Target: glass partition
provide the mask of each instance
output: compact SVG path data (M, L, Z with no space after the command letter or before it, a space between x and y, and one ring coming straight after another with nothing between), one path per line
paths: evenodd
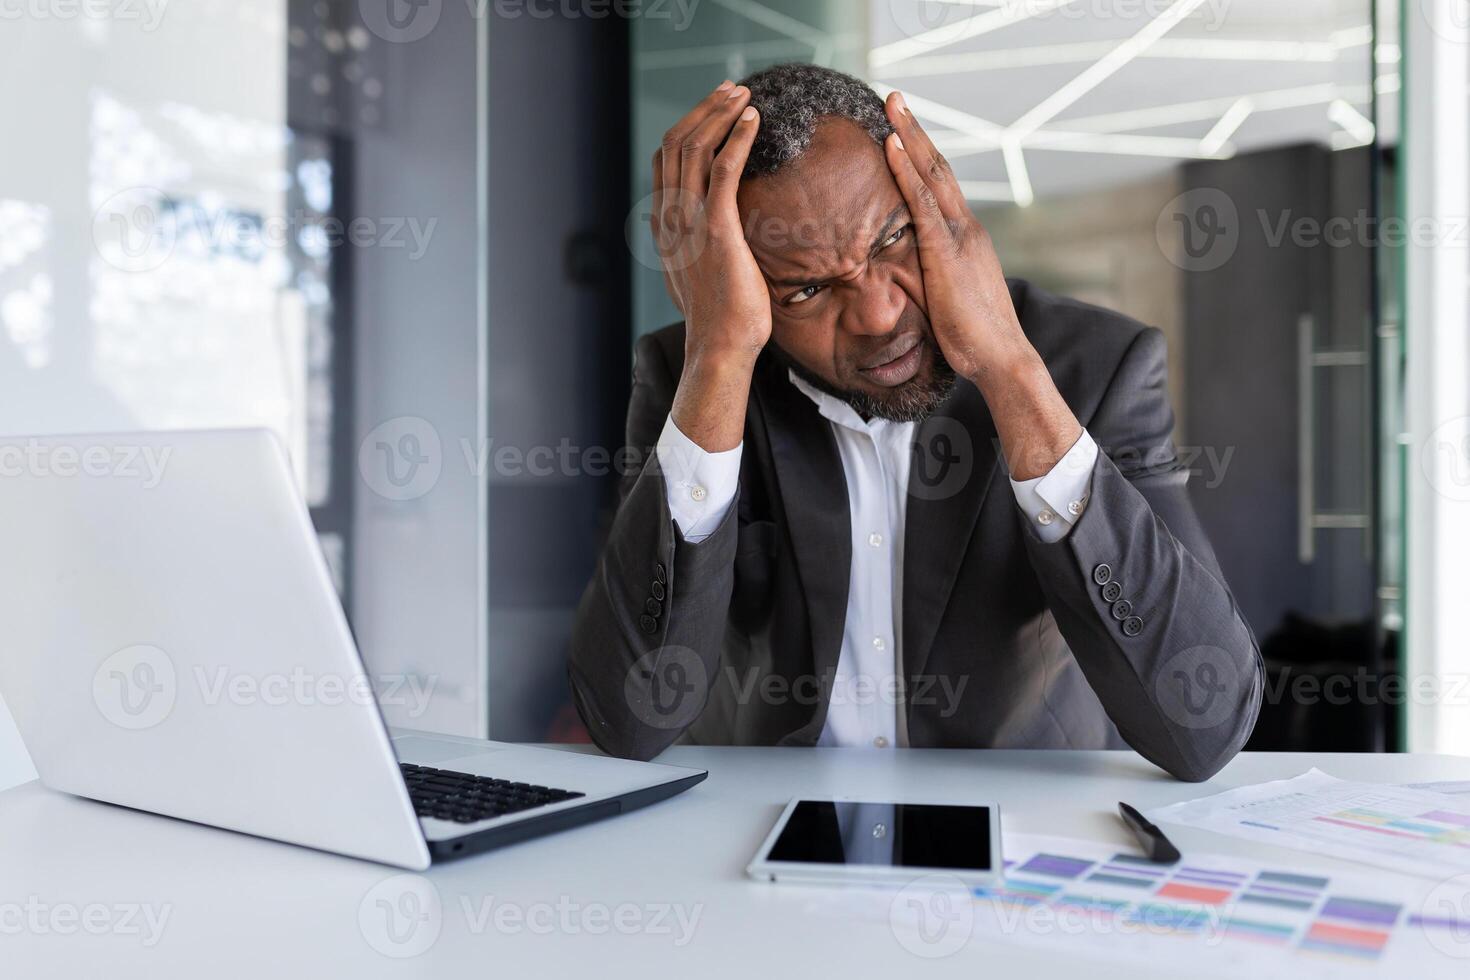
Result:
M1382 679L1395 665L1392 581L1379 593L1381 520L1393 521L1394 499L1380 491L1378 392L1392 321L1381 318L1373 257L1380 231L1378 184L1382 168L1375 91L1389 92L1400 54L1394 37L1378 39L1370 0L1115 3L1072 0L972 3L896 0L800 6L712 0L683 32L642 24L634 31L635 201L648 194L651 150L666 127L719 80L774 61L816 61L861 74L883 94L897 87L948 157L973 207L991 232L1007 274L1135 317L1162 330L1169 343L1169 379L1181 464L1191 471L1191 494L1245 617L1263 644L1274 691L1304 674L1313 682L1362 670ZM1380 698L1330 705L1268 698L1253 747L1378 749L1391 744L1397 723ZM643 226L629 226L643 250L635 274L635 333L674 321Z
M635 260L633 275L635 337L681 319L665 290L656 252L648 235L648 207L652 187L650 160L664 133L698 101L725 78L737 79L769 65L793 61L812 62L861 75L866 65L867 5L849 0L793 0L778 4L765 4L750 0L712 0L693 6L687 18L641 16L631 22L632 65L633 201L626 232Z
M405 8L390 18L387 5L278 0L15 5L0 17L0 128L6 135L0 178L0 435L255 426L272 429L286 446L369 669L429 693L422 704L384 703L393 722L484 734L484 578L482 477L460 448L481 440L482 243L481 64L486 22L465 5ZM420 430L434 434L434 478L407 487L392 480L415 462L403 453Z

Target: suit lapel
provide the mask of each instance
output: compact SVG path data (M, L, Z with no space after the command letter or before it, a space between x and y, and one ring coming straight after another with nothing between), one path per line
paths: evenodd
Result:
M923 673L939 625L972 537L975 524L996 472L999 458L997 433L989 411L978 389L963 380L941 410L921 424L915 437L906 510L903 591L903 673L910 678Z
M785 376L785 369L770 363L755 391L762 409L788 529L807 606L814 671L824 690L837 664L843 637L850 579L851 543L849 502L843 466L829 423ZM813 744L819 736L826 717L825 697L810 723L782 738L782 744Z
M922 672L999 463L998 436L984 398L972 384L960 380L952 397L916 430L906 507L903 597L903 651L905 676L912 677ZM765 426L798 571L807 603L814 671L825 687L836 667L843 638L852 561L849 501L843 467L830 424L785 376L785 368L768 362L753 389ZM826 720L825 698L808 724L780 739L782 744L814 744Z
M903 621L903 672L909 679L923 673L981 510L996 474L1000 458L999 437L988 407L977 387L962 379L946 405L923 423L915 437L905 521ZM1019 319L1026 317L1026 283L1022 280L1007 280L1010 298Z

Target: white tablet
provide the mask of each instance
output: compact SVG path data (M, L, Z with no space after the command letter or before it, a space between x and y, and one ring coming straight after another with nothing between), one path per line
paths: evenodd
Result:
M999 811L998 806L924 802L871 802L852 800L791 799L746 871L759 880L825 883L870 882L905 884L928 874L947 874L972 887L998 883L1003 873Z

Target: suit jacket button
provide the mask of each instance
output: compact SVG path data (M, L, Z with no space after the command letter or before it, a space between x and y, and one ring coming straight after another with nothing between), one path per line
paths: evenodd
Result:
M654 576L658 583L663 584L667 582L666 566L661 562L656 562L654 566Z
M1111 606L1111 614L1115 620L1122 621L1128 620L1132 613L1133 608L1131 602L1126 599L1120 599Z
M1120 583L1113 581L1106 584L1101 590L1101 594L1105 601L1111 603L1118 601L1122 595L1122 587Z
M661 602L658 599L650 597L645 603L645 609L648 615L655 617L661 616L662 608Z
M1093 578L1095 583L1100 586L1108 584L1112 579L1113 571L1108 563L1100 563L1093 569Z
M645 634L653 635L657 630L658 626L657 620L650 615L642 615L639 621L640 627Z
M1129 637L1134 637L1140 634L1144 624L1142 619L1136 616L1132 616L1124 620L1122 626L1122 630L1125 635Z
M661 602L665 597L665 590L664 585L655 580L651 585L651 593L653 598Z

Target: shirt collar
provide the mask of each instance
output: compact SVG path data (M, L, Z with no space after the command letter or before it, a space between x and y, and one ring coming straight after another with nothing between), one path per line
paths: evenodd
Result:
M870 435L887 420L875 418L867 422L844 400L817 389L788 368L788 377L792 384L813 402L821 415L835 424Z

